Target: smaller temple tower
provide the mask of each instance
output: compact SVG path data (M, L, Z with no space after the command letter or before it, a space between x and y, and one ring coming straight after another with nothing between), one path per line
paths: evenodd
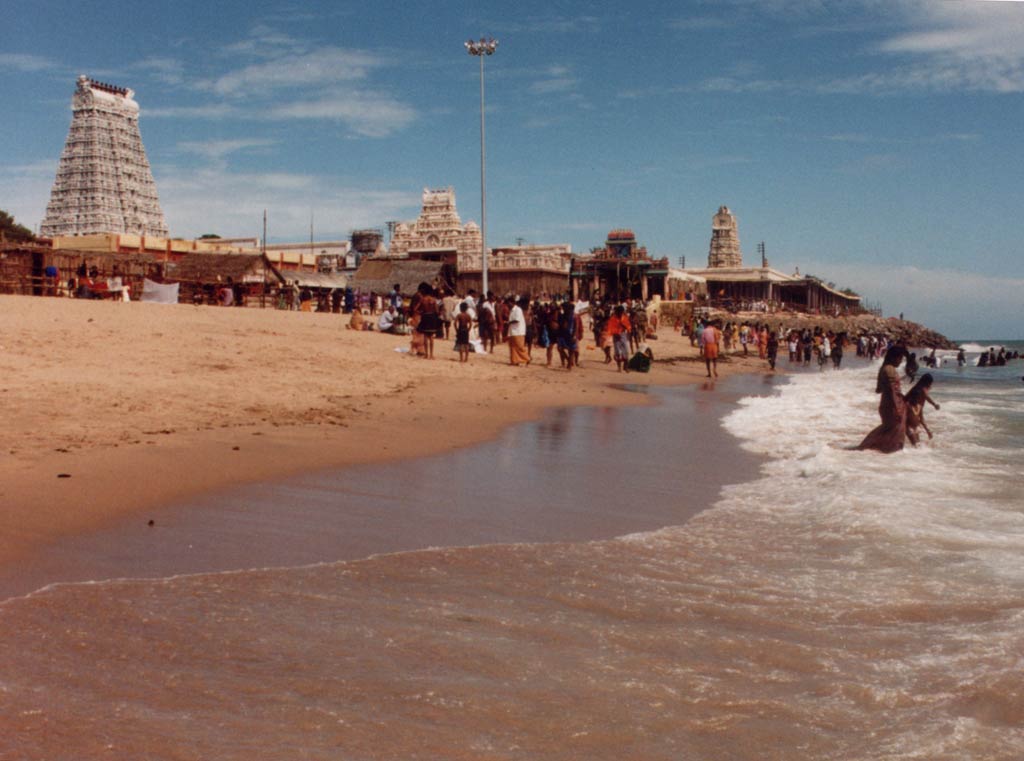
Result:
M463 225L456 208L455 195L452 187L440 189L424 189L422 196L422 209L417 221L397 223L392 236L388 256L395 258L415 258L445 261L456 265L461 269L480 265L482 240L480 228L472 220Z
M708 268L738 268L743 266L738 233L738 227L735 215L731 213L728 207L723 205L719 208L712 221L712 234L709 251Z

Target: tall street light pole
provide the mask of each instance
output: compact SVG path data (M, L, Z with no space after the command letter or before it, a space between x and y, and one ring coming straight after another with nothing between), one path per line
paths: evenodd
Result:
M481 37L479 41L469 40L464 44L468 53L480 58L480 134L481 156L481 233L482 279L482 296L488 292L488 259L486 245L486 190L485 135L484 98L484 57L493 55L499 42L492 38Z

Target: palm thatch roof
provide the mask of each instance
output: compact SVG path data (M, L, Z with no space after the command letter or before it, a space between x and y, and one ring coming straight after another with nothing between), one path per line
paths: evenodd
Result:
M443 264L439 262L405 259L387 259L365 258L355 274L349 279L349 286L364 292L388 293L397 282L403 293L413 293L422 281L432 285L443 282L442 270Z
M348 277L342 273L330 273L284 270L277 269L277 273L286 283L295 282L302 288L324 288L328 289L345 288L348 283Z
M195 283L211 283L226 282L229 277L234 282L262 282L266 279L279 281L281 277L267 262L261 254L226 254L194 253L186 255L179 260L168 264L166 275L167 279Z

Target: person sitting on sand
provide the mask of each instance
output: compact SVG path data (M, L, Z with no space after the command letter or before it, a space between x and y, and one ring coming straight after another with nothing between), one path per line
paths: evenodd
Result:
M933 383L933 376L929 373L925 373L905 396L907 406L906 421L906 434L912 445L916 446L919 441L918 428L923 428L931 440L933 436L924 419L924 406L926 402L932 404L937 411L941 406L930 397L929 391Z
M367 323L361 310L357 307L352 310L350 320L348 325L348 329L357 330L361 331L370 329L371 326Z
M382 312L378 321L378 328L381 333L396 333L396 309L393 305L389 304L387 308Z
M652 350L644 344L641 344L636 353L632 356L627 364L627 370L632 371L646 373L650 371L650 368L654 358Z

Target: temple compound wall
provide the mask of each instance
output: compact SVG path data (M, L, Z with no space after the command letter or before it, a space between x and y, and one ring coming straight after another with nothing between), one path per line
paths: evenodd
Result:
M159 202L155 183L142 142L138 121L139 109L132 90L98 82L81 75L72 99L72 121L40 232L45 237L87 235L99 233L125 233L143 236L166 237L168 230Z

